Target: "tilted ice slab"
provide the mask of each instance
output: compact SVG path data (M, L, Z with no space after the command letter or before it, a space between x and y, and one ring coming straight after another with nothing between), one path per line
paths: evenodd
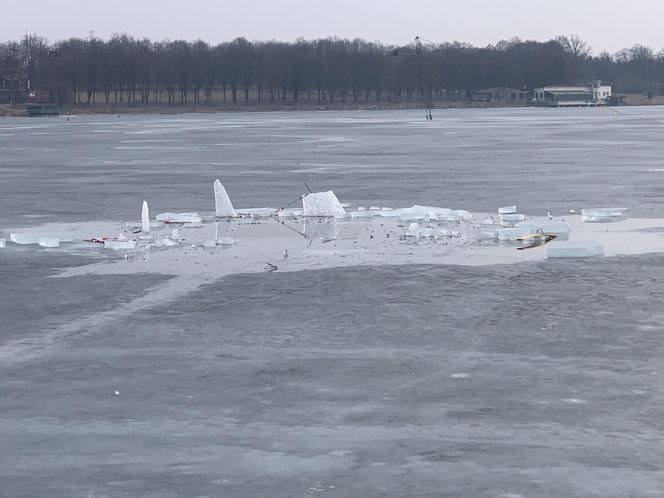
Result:
M228 195L225 188L221 183L219 179L214 181L213 188L215 200L215 213L216 217L236 217L236 212Z
M332 191L325 192L310 193L302 198L303 206L303 216L311 216L328 217L339 216L343 217L345 215L345 211L338 199Z
M143 201L142 210L142 214L141 218L142 222L142 232L145 233L149 233L150 231L150 226L149 209L147 201Z

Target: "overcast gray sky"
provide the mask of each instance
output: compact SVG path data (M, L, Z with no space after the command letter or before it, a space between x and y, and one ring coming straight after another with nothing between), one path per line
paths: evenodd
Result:
M127 33L137 37L148 37L154 40L169 39L202 39L216 44L242 35L251 40L277 39L291 41L298 37L311 38L334 36L349 38L358 37L390 43L403 44L418 35L437 42L459 40L482 46L515 36L525 39L547 40L559 34L577 34L590 43L596 53L605 50L613 52L636 43L648 45L657 50L664 48L664 0L527 0L287 0L116 0L108 1L86 0L18 0L11 2L11 8L3 8L0 18L0 40L20 38L27 31L45 36L51 41L74 36L84 37L92 29L98 37L107 38L114 33Z

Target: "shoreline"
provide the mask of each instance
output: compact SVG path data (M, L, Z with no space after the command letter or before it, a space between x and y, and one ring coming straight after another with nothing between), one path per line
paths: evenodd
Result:
M347 111L422 110L429 107L434 110L457 109L499 109L540 108L540 106L529 103L477 102L461 100L463 101L442 101L429 104L422 102L388 102L370 103L348 102L308 103L304 102L294 103L273 103L267 104L252 102L247 105L240 103L187 104L142 104L132 105L97 103L89 104L63 105L59 116L74 115L111 115L115 114L134 115L151 115L160 114L169 115L268 112ZM640 95L627 95L624 105L614 107L646 107L664 105L664 97L655 97L651 99ZM18 104L14 107L4 105L0 106L0 117L28 117L25 104Z

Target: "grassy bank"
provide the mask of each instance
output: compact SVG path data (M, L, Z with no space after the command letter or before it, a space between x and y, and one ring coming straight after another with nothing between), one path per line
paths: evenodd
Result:
M349 102L331 102L318 103L304 101L296 103L289 102L267 103L251 102L247 105L239 103L187 104L139 104L129 105L121 103L116 104L112 103L68 104L62 106L61 115L72 114L76 115L95 114L171 114L198 113L237 112L307 111L347 110L351 111L374 110L393 110L424 109L426 105L422 102L375 102L371 103ZM443 109L466 108L470 109L497 108L528 107L530 104L502 102L475 102L468 100L437 101L432 104L434 109ZM629 94L625 98L625 106L664 105L664 96L649 98L645 95ZM0 116L26 116L26 104L17 104L16 106L0 105Z

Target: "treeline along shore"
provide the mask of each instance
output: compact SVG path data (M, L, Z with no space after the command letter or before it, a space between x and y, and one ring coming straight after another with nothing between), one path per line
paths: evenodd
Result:
M215 45L200 41L152 41L119 34L108 40L74 38L54 43L36 35L0 44L0 103L12 106L22 102L58 102L66 107L107 112L113 109L147 109L198 110L210 107L231 110L246 108L271 109L306 108L404 108L421 106L450 107L486 104L470 103L472 93L486 88L499 87L525 90L553 84L572 84L600 79L613 85L614 91L637 96L627 103L659 103L664 79L664 54L639 44L611 55L605 52L594 55L587 43L576 36L562 36L546 42L524 41L516 38L485 47L477 47L462 43L435 43L418 38L398 46L356 39L299 40L293 43L270 41L251 42L243 38Z

